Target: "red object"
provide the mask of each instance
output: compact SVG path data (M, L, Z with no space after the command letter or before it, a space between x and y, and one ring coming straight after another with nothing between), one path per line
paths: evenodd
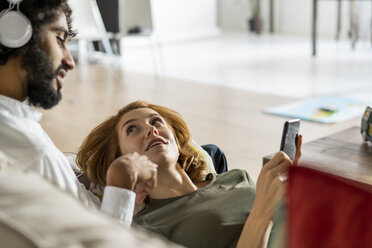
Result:
M334 176L308 168L294 166L289 169L288 211L288 248L295 248L299 247L303 248L357 248L372 247L372 186Z

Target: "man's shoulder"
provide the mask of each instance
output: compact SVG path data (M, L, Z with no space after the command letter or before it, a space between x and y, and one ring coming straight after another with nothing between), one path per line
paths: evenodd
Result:
M43 149L39 148L44 148L46 141L43 133L38 130L33 129L25 127L20 127L7 125L3 123L0 123L0 135L1 139L0 142L0 146L5 146L19 149L20 150L28 149L32 149L36 152Z
M0 149L8 156L17 161L21 162L28 165L32 164L41 159L61 152L55 146L44 131L38 126L34 127L23 127L18 125L14 126L9 125L3 122L0 122Z
M8 117L0 115L0 134L1 140L6 140L9 142L14 142L20 146L23 142L27 146L31 145L35 147L42 146L46 143L50 142L50 139L41 126L37 121L29 119L23 119L17 118L13 116L8 116Z

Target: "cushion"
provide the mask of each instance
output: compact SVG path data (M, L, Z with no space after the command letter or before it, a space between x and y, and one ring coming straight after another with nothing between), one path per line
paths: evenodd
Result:
M227 159L223 151L217 146L213 144L207 144L201 146L208 154L211 158L214 166L214 168L217 174L220 174L224 172L228 171Z
M212 173L216 173L215 166L214 167L213 161L210 155L197 143L193 140L191 140L191 146L203 157L206 162L207 166L207 174Z
M18 170L16 165L10 161L0 152L0 233L1 247L5 247L10 248L15 247L19 248L26 247L47 247L51 248L56 247L93 247L97 248L102 247L173 247L176 246L160 238L141 230L126 228L116 221L96 210L87 208L81 204L78 200L66 193L60 190L40 176L30 172L25 172Z

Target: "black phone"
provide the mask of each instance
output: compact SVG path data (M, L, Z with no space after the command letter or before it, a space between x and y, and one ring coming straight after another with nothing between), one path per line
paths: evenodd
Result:
M285 122L281 141L280 150L286 153L292 161L294 160L296 152L296 148L297 140L298 135L300 126L300 120L298 119L292 119L294 120L289 120Z

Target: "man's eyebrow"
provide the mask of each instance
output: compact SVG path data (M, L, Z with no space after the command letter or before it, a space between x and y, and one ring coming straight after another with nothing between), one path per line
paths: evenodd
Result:
M69 35L70 34L68 30L66 28L62 27L52 27L51 30L55 32L63 32L64 34L64 39L66 39Z

